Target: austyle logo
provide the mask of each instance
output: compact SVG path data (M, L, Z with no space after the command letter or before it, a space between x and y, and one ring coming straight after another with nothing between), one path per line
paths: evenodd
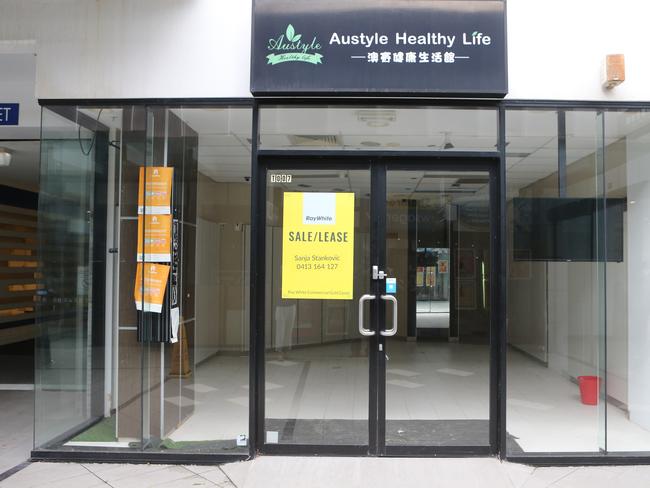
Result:
M272 38L268 40L267 49L272 52L266 56L267 60L267 64L274 65L286 62L303 62L317 65L322 63L323 55L315 51L321 50L321 46L317 41L315 35L309 43L302 41L302 35L296 33L293 26L289 24L284 33L276 38Z

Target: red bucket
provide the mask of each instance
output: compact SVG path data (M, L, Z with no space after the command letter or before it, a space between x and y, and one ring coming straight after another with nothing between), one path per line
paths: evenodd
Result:
M578 376L581 399L582 403L586 405L598 405L599 389L602 382L601 378L594 376Z

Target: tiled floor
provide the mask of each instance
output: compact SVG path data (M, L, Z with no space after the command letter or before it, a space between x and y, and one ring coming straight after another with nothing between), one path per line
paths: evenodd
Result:
M489 358L487 346L436 342L414 342L394 341L388 345L387 382L387 419L399 420L475 420L488 418L489 378ZM368 371L367 350L362 342L350 343L294 349L276 357L269 357L266 366L266 412L270 419L338 419L367 420L368 400ZM508 362L507 430L523 450L531 452L597 452L602 439L603 420L601 409L580 403L578 386L567 378L518 352L510 350ZM232 438L247 431L248 371L245 358L215 357L197 370L195 414L171 436L176 441ZM650 451L650 432L629 420L623 410L610 403L608 410L609 451Z
M426 341L410 342L395 340L388 343L387 382L387 419L392 420L434 421L445 420L473 421L488 419L489 377L489 358L487 346ZM368 377L367 342L354 341L324 346L305 347L269 355L266 365L266 416L276 419L298 419L322 422L330 419L364 421L368 414ZM578 387L567 378L518 352L510 350L508 362L507 431L522 450L529 452L597 452L602 440L604 422L599 408L580 403ZM175 442L228 440L232 445L237 435L248 433L248 365L246 356L237 357L224 355L212 358L197 368L194 386L195 408L193 415L169 436ZM650 432L630 421L620 408L608 404L609 451L650 451ZM13 401L3 407L2 438L9 440L19 417L29 413L30 403ZM25 458L29 447L17 458L12 458L10 450L5 446L0 453L1 472ZM333 438L326 441L336 444L338 439ZM485 444L484 439L477 439L477 444ZM25 425L31 430L31 419ZM433 437L431 444L440 444Z
M547 488L610 488L614 486L629 488L647 488L650 483L650 466L568 467L534 468L530 466L500 462L493 458L451 459L290 457L262 456L251 461L214 466L125 465L105 464L33 463L0 483L0 488L27 488L48 487L81 488L104 487L127 488L167 487L308 488L412 488L416 487L439 488Z
M390 420L486 420L489 412L489 352L487 346L479 345L421 341L417 342L394 341L388 344L386 413ZM335 420L367 420L368 402L368 378L367 343L355 341L341 344L300 348L269 356L266 365L266 415L272 419ZM508 359L507 431L525 452L597 452L602 439L603 420L600 409L580 403L578 386L565 377L520 353L511 350ZM248 430L248 366L246 357L217 356L202 364L197 370L194 386L195 406L194 414L169 437L176 442L234 439ZM608 446L611 451L650 451L650 432L631 422L620 408L608 404L608 432L612 440ZM485 439L476 439L477 444L485 444ZM341 443L336 439L328 439L332 444Z
M0 445L0 473L1 473L28 459L33 445L33 390L18 390L2 389L0 393Z

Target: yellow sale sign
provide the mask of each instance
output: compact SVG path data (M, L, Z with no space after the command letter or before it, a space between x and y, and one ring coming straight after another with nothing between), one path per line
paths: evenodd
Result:
M354 193L317 193L285 192L283 210L282 285L282 299L332 299L349 300L353 298L354 254Z

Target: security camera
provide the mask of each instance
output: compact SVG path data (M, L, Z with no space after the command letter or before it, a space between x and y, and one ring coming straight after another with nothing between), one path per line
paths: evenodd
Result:
M249 182L251 178L249 177L251 176L245 176L244 178L246 182Z

